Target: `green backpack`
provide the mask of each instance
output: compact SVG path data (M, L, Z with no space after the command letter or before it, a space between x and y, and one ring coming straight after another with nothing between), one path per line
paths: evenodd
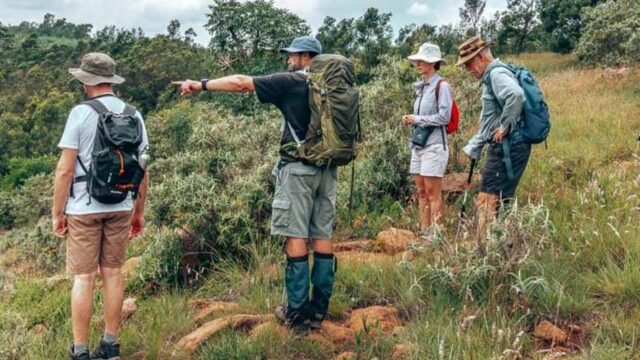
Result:
M316 166L341 166L349 164L356 156L356 143L360 138L359 94L355 86L355 72L353 63L342 55L325 54L314 57L308 71L310 122L304 140L300 140L289 126L297 145L296 157Z

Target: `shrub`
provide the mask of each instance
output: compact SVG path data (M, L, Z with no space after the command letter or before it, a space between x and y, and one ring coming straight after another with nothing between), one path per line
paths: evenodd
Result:
M53 176L50 174L39 174L28 179L20 189L15 194L13 205L13 215L15 218L15 226L34 224L42 217L50 213L53 195Z
M13 225L15 221L14 212L13 202L11 196L8 192L0 191L0 229L10 229Z
M640 38L638 34L640 30L640 4L635 0L622 0L616 1L610 0L594 7L586 9L584 15L584 29L576 50L576 55L582 62L592 65L600 64L611 66L633 63L640 60Z
M1 187L4 189L10 189L17 188L24 184L27 180L35 175L45 173L51 173L55 169L56 163L56 158L53 156L40 156L42 157L30 158L14 158L9 161L8 174L3 177Z

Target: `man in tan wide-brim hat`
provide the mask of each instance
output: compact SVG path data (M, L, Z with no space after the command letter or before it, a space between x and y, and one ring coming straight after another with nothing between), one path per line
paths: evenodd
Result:
M101 84L121 84L126 80L122 77L115 74L116 63L111 57L106 54L100 53L88 53L83 56L81 64L79 68L70 68L69 73L82 83L85 85L94 86Z
M500 205L508 202L514 197L516 188L526 168L531 153L531 145L524 142L516 124L520 121L525 100L524 92L514 74L507 66L498 59L494 59L491 52L492 43L487 43L479 36L474 36L459 46L459 59L456 66L463 66L468 72L481 81L482 87L482 108L478 133L471 138L463 150L468 155L475 160L479 159L484 146L488 145L488 154L482 174L478 196L476 202L478 210L478 220L476 237L479 242L486 236L487 224L495 219L497 209Z
M129 193L125 199L116 203L103 203L93 198L90 189L94 159L94 143L102 142L98 126L99 122L102 129L109 129L101 119L116 114L138 119L141 139L139 147L134 150L140 158L147 152L148 140L142 115L115 95L113 85L124 83L124 79L116 74L116 63L109 55L101 53L90 53L83 56L80 67L69 69L69 73L83 84L83 93L89 100L76 105L70 111L59 143L60 155L55 175L52 211L52 230L57 237L66 237L66 269L73 278L71 297L71 326L73 334L73 343L69 350L69 359L74 360L120 359L119 331L124 297L124 284L121 268L124 264L127 246L130 239L141 234L144 228L144 208L148 185L148 172L144 177L135 198ZM89 351L89 336L93 311L96 271L100 274L102 281L102 300L104 316L104 331L99 342L93 351ZM121 173L130 168L124 164L124 158L119 148L104 146L106 150L115 149L121 160Z

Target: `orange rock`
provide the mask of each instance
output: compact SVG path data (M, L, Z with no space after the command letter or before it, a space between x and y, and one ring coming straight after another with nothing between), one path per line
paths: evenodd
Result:
M254 338L270 333L275 332L279 334L279 335L283 337L287 335L287 328L274 322L265 322L255 327L251 332L250 337Z
M416 345L411 343L402 343L404 344L399 344L394 347L392 357L393 360L398 360L410 358L417 352Z
M215 312L220 312L218 311L227 312L231 312L237 310L240 306L236 303L226 302L210 301L205 307L200 309L195 315L194 319L197 324L202 324L206 319L210 315Z
M336 357L335 360L356 360L357 358L356 353L352 352L343 352Z
M55 287L62 283L67 282L71 282L71 278L69 276L65 275L57 275L50 277L45 280L45 285L48 287Z
M323 348L327 349L333 347L333 342L322 334L322 333L313 331L315 332L311 332L305 336L305 339L309 341L315 342L315 343Z
M333 243L333 252L356 251L369 251L372 247L372 242L368 240L361 240L359 241L339 242Z
M468 173L464 172L460 172L458 173L453 173L445 174L442 183L442 191L446 193L457 192L464 192L468 175Z
M394 228L390 228L390 229L380 232L377 237L377 241L381 244L382 248L386 253L391 254L395 254L403 251L409 246L413 244L417 241L417 238L413 232L406 230L398 229Z
M353 343L355 338L353 329L337 324L331 321L322 321L322 331L324 335L334 343L336 344Z
M545 320L537 325L534 332L534 336L541 339L552 341L556 343L564 343L568 338L567 334L562 330L557 327L548 321Z
M395 307L385 306L373 306L367 308L357 309L353 311L350 318L347 323L347 326L357 332L368 331L372 329L379 329L385 332L393 330L397 326L399 325L398 311Z
M193 353L207 340L224 329L229 328L249 330L261 323L267 321L273 321L273 316L269 315L257 315L241 314L239 315L227 316L209 322L203 325L191 333L182 338L177 344L177 348L188 353Z
M408 250L401 253L395 255L394 258L395 259L398 261L406 261L410 262L414 260L416 258L416 254L415 252L411 250Z
M352 251L346 251L344 252L339 252L335 253L336 256L340 263L354 263L359 264L376 263L393 260L391 256L381 253L362 252Z
M34 326L33 330L34 330L36 334L42 334L46 332L47 330L47 328L42 324L38 324Z
M137 310L137 306L136 301L138 301L134 298L127 298L123 303L122 311L121 316L121 322L123 322L129 319Z
M123 266L122 265L121 271L125 279L128 279L134 277L137 272L138 267L139 268L141 261L141 257L133 257L129 259L128 259Z

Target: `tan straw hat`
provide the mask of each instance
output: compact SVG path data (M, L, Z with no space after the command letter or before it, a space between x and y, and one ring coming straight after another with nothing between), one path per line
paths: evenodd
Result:
M459 51L459 59L456 66L459 66L464 64L473 58L486 48L491 46L495 43L486 43L480 36L476 36L467 40L460 45L458 49Z
M116 63L111 57L103 53L89 53L83 56L80 68L70 68L69 73L82 83L86 85L94 86L103 83L119 84L123 83L125 79L115 74Z

